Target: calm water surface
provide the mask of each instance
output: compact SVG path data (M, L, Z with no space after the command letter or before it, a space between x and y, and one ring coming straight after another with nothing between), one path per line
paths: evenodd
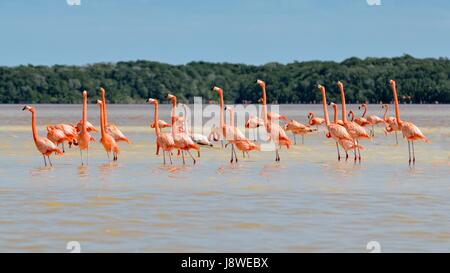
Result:
M122 152L118 163L109 163L101 145L97 143L92 144L88 166L80 167L79 151L75 148L68 149L63 157L53 157L54 168L43 167L43 160L34 147L30 128L31 114L22 111L20 105L0 105L0 252L66 252L67 241L79 241L83 252L121 251L125 252L196 251L216 252L221 251L304 252L366 252L366 242L377 240L386 252L408 251L450 251L450 107L446 105L401 105L403 119L413 121L431 140L430 145L419 141L416 145L416 168L408 168L407 144L401 138L398 146L393 135L385 136L381 128L377 128L375 141L364 141L363 163L355 166L352 161L337 162L334 143L324 137L323 131L305 137L305 143L281 152L282 163L274 163L274 152L252 153L250 158L233 165L229 163L229 150L222 150L219 143L212 148L204 148L198 164L183 166L177 157L173 166L163 166L161 158L155 156L154 133L148 126L154 110L150 105L109 105L109 121L119 125L132 141L132 145L120 143ZM40 135L46 135L45 124L75 122L81 118L81 105L37 105L37 122ZM281 105L282 113L301 122L306 122L306 115L310 110L320 113L321 105ZM98 106L89 104L89 119L98 126ZM382 115L380 105L369 105L370 114ZM161 105L161 116L168 121L169 107ZM354 104L348 108L359 111Z

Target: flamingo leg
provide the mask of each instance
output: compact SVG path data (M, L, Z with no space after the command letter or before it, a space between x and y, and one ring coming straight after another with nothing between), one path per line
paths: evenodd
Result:
M233 144L233 152L235 159L236 164L238 161L238 160L235 147L234 146Z
M242 151L243 158L245 158L245 151Z
M190 150L187 150L187 152L190 156L192 158L194 166L196 164L196 160L191 153Z
M411 141L412 148L413 158L413 165L415 165L415 152L414 143L415 142Z
M278 161L280 161L279 150L277 146L276 151L276 161L280 162Z
M346 159L345 160L347 161L349 157L348 153L349 152L345 151L346 155Z
M354 151L354 161L356 164L357 158L357 145L355 140L354 142L354 146L355 144Z
M233 163L234 159L234 153L233 155L234 146L235 145L231 144L231 156L230 163Z
M398 145L398 140L397 131L395 131L396 144Z
M52 163L49 156L47 156L49 163L50 166L52 166Z
M224 143L223 139L221 139L221 144L223 150L224 147Z
M166 163L166 159L165 152L163 149L163 163L165 166Z
M304 135L302 135L302 145L304 145Z
M375 137L374 130L374 125L372 125L372 137Z
M62 141L62 150L64 154L65 152L64 141L63 143Z
M185 165L185 160L184 151L181 151L182 158L183 162L183 165Z
M47 166L47 164L46 159L44 153L43 155L45 167Z
M294 145L298 144L296 142L296 137L294 133L293 132L294 141Z
M338 161L340 161L341 156L340 155L339 146L337 141L336 144L336 145L338 157Z
M409 159L409 165L411 165L411 154L410 141L408 141L408 145Z
M87 149L86 156L86 165L88 165L89 151L89 149Z
M171 152L168 152L168 154L171 166L173 164L172 161L172 159Z
M81 165L83 166L84 165L83 160L82 150L80 149Z
M361 154L358 141L356 141L356 142L358 146L357 146L359 161L360 164L361 162Z

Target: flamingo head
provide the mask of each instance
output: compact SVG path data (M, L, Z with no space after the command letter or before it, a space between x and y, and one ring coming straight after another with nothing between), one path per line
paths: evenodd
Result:
M388 105L386 104L384 104L381 106L383 110L385 108L388 109Z
M263 103L264 101L262 97L258 99L258 103Z
M222 89L216 86L214 86L213 85L212 90L215 91L220 94L222 93Z
M147 101L148 103L156 105L158 103L157 99L149 98Z
M349 117L354 114L352 110L351 109L347 115Z
M311 113L310 111L308 114L308 119L312 119L311 118L313 115L312 111Z
M331 136L330 132L328 132L324 135L328 138L331 138Z
M266 83L263 81L259 79L255 82L259 85L259 86L263 88L264 87L266 86Z
M395 87L396 84L394 80L390 80L390 85L393 87Z
M105 95L105 90L102 86L100 89L102 97L103 96Z
M318 83L317 88L321 91L325 91L325 87L323 85L319 84Z
M343 85L341 81L339 81L338 80L337 85L341 90L343 87Z
M169 93L168 95L167 93L167 99L171 100L176 99L176 96L173 95Z
M103 103L101 100L97 100L97 104L100 105L104 104Z
M27 110L31 112L34 112L35 111L34 107L32 107L27 105L23 107L22 111Z
M85 89L82 94L83 94L83 97L87 97L87 91Z

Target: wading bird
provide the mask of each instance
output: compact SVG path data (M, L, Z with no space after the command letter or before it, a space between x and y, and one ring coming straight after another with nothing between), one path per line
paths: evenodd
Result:
M82 151L86 149L86 161L88 165L89 149L89 143L94 140L90 135L88 131L87 130L87 125L86 127L87 121L87 91L83 91L83 107L82 114L81 129L77 137L77 142L80 150L81 164L84 165Z
M256 142L256 138L257 134L255 133L260 126L264 126L264 120L256 116L250 115L250 116L246 123L245 124L245 128L248 129L253 129L254 142L255 140Z
M318 85L318 89L321 91L322 95L322 99L325 123L328 130L328 132L326 135L327 138L332 138L335 140L336 144L337 151L338 157L338 161L340 161L339 143L345 141L350 141L354 142L352 138L344 127L340 125L334 123L330 123L327 106L326 93L325 87L321 85Z
M186 151L192 159L194 165L196 162L196 160L192 154L191 155L190 149L195 149L193 150L199 151L200 149L198 145L192 140L186 132L182 131L176 131L177 127L175 123L179 120L176 114L176 109L177 101L176 96L172 95L173 94L168 94L167 98L171 101L172 105L172 135L174 140L175 146L175 148L181 151L182 158L183 160L183 164L185 164L184 150L185 151Z
M308 115L309 122L308 122L310 126L316 126L317 131L319 126L326 123L324 118L316 117L315 116L313 112L309 112Z
M374 130L374 125L383 124L385 123L383 119L375 115L369 115L366 119L369 125L371 125L372 129L372 137L376 136L375 135ZM364 117L366 113L368 108L367 104L363 104L358 108L364 108L364 112L362 116L363 117Z
M260 151L260 147L245 137L245 136L238 128L234 126L234 111L233 107L229 106L225 107L225 108L229 113L230 128L234 131L232 135L236 138L234 139L228 139L229 143L234 144L238 150L242 152L244 159L246 153L249 158L249 151L256 150L256 151ZM236 161L237 162L238 160L234 148L232 146L232 155L233 153ZM233 158L232 158L230 162L233 162ZM226 147L229 144L227 143Z
M304 144L304 135L305 135L314 131L318 131L317 130L298 122L294 120L290 120L284 127L285 132L286 131L290 131L293 133L294 139L294 144L298 144L296 142L296 135L301 135L302 139L302 144Z
M348 151L350 150L354 150L356 145L354 141L352 140L347 139L343 138L341 138L336 142L338 142L340 146L344 149L346 156L346 162L348 159ZM330 103L331 107L332 106L334 114L333 123L341 126L346 130L341 124L338 124L338 118L337 120L338 114L338 108L336 104L334 103ZM358 149L359 147L362 151L364 148L362 145L358 144ZM353 112L352 111L348 112L353 114Z
M347 131L353 139L355 143L355 156L354 161L356 162L358 156L359 161L360 163L361 161L361 154L360 149L358 145L359 144L359 140L365 138L370 139L370 137L367 133L363 127L354 122L349 122L347 119L345 95L343 84L339 81L338 80L337 86L339 87L341 96L342 110L342 118L344 123L344 127L348 130ZM357 156L356 150L358 152Z
M185 104L181 104L182 108L183 106L184 114L184 119L183 117L184 123L184 128L185 132L187 132L190 138L197 144L203 146L208 146L212 147L213 145L206 136L203 135L198 133L194 133L191 129L192 128L188 128L187 105ZM198 157L200 157L200 150L198 150Z
M163 163L166 164L166 151L168 154L171 165L172 163L171 152L175 147L175 143L172 134L168 133L162 133L160 130L159 123L155 121L159 120L158 112L159 108L158 105L158 100L152 98L148 98L148 103L153 104L155 109L154 112L155 131L156 135L156 142L157 150L156 154L158 155L159 148L163 149Z
M393 132L395 133L396 143L398 146L398 140L397 131L401 131L397 123L397 121L395 117L387 117L387 113L389 108L388 104L385 104L381 107L385 109L384 116L383 118L386 125L384 130L385 134Z
M48 138L39 136L37 130L36 125L35 108L30 106L24 106L22 110L28 110L32 115L32 129L33 139L38 150L43 156L45 166L47 166L47 162L45 157L47 157L50 165L51 167L52 165L50 158L50 155L54 152L58 154L63 154L61 150L51 141Z
M106 132L112 136L116 141L117 142L123 141L129 143L127 144L131 144L131 142L121 131L115 124L112 124L108 123L107 115L107 111L105 93L105 89L101 87L101 96L103 104L103 111L105 126Z
M412 163L415 164L415 158L414 141L418 140L422 140L426 142L430 142L423 134L417 126L410 122L402 121L400 117L400 112L398 103L398 99L396 89L396 85L394 80L391 80L390 83L392 90L394 98L395 107L395 111L397 123L402 132L404 138L406 138L408 142L409 160L409 165L411 165L411 149L412 151Z
M47 128L47 138L52 141L52 142L58 146L60 143L62 146L62 150L64 154L65 151L64 146L64 142L67 141L69 141L69 138L65 135L63 131L59 129L52 125L48 125Z
M118 159L118 155L120 151L118 146L115 140L111 135L107 133L105 127L105 123L103 109L103 101L99 100L97 100L97 104L99 105L100 115L101 135L101 137L100 141L102 144L107 154L109 160L110 157L111 156L109 156L112 151L113 154L113 161L115 161Z
M266 86L265 82L261 80L257 80L257 84L261 87L262 91L262 112L264 123L265 128L270 140L272 140L275 144L275 150L276 156L275 161L280 161L279 150L282 146L286 146L289 150L290 145L292 144L290 139L287 136L285 132L282 127L278 124L272 122L268 117L267 113L267 109L266 102L267 104L266 90Z

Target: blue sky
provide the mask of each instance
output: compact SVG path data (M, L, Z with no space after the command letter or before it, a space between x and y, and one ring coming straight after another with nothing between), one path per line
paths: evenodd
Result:
M99 62L110 62L143 59L178 64L201 60L205 61L259 64L275 61L283 63L310 60L333 60L340 61L351 56L363 57L372 56L397 56L407 53L417 57L450 57L450 0L423 1L413 0L381 0L381 6L369 6L366 0L122 0L81 0L81 6L69 6L65 0L0 0L0 65L12 66L22 64L83 64Z

